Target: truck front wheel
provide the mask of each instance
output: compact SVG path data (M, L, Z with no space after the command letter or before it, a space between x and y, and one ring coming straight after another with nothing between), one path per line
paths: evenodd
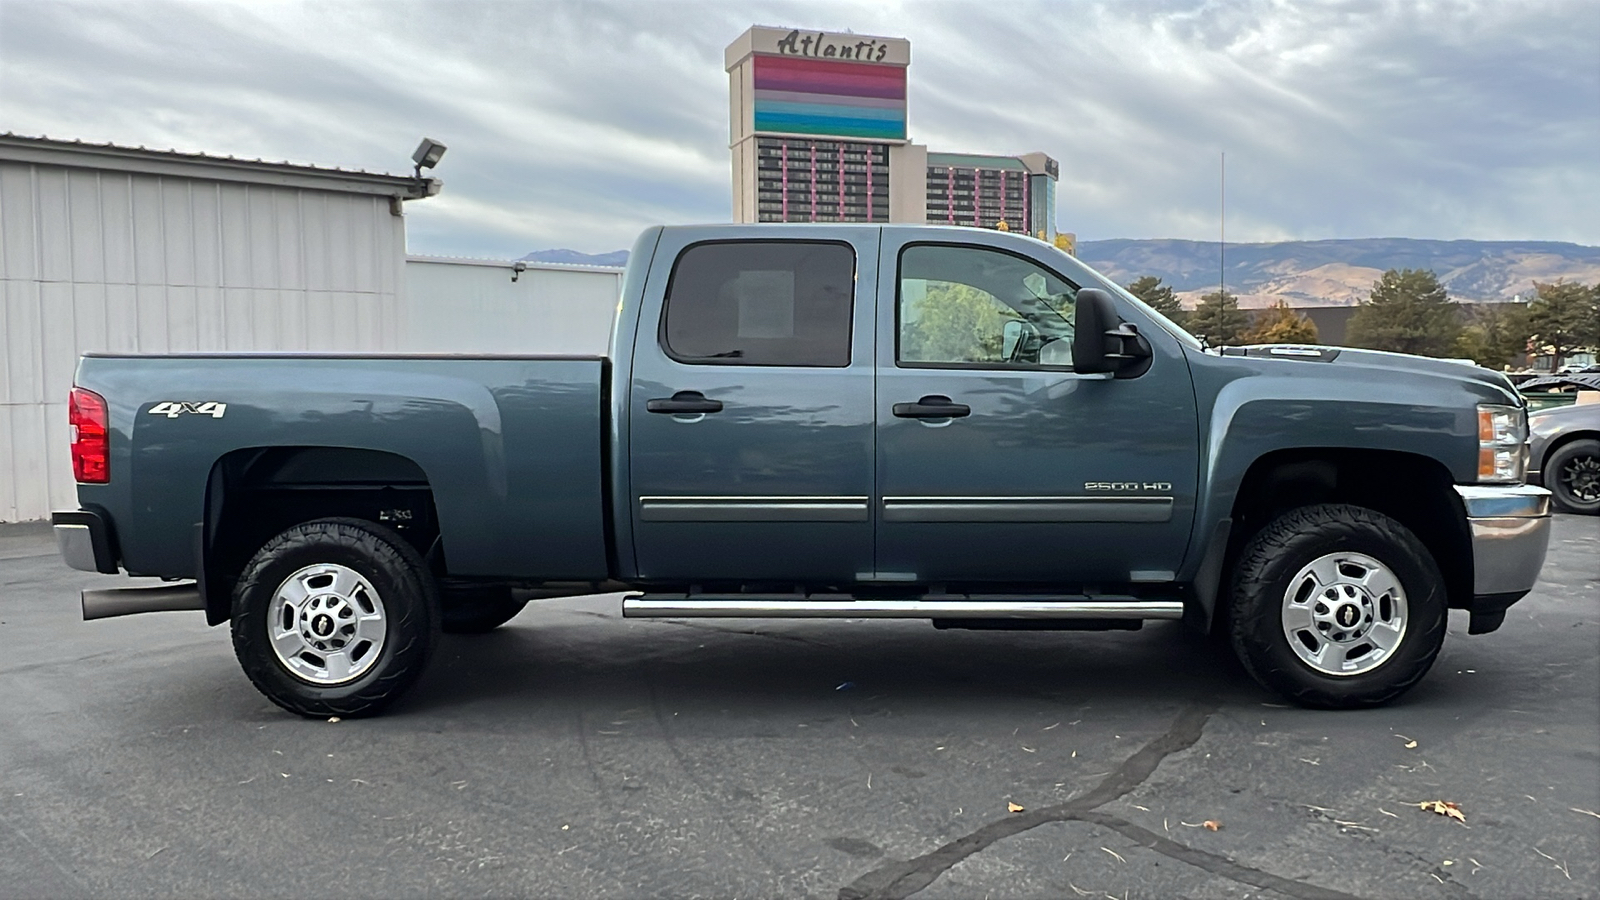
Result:
M234 591L231 628L236 655L248 678L268 699L287 710L307 717L355 717L376 713L406 690L424 670L440 631L437 593L433 578L414 549L390 529L358 519L323 519L291 527L264 545L249 562Z
M1321 708L1355 708L1382 705L1401 695L1425 675L1442 646L1447 620L1446 598L1441 575L1427 548L1400 522L1364 507L1325 503L1293 510L1273 521L1249 541L1236 567L1232 599L1232 642L1241 662L1257 681L1300 705Z

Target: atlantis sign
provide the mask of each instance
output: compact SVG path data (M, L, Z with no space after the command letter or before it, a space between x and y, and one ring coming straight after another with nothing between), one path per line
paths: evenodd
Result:
M904 67L910 64L910 43L907 39L755 26L748 31L728 49L726 61L729 67L750 53L790 57L872 63Z

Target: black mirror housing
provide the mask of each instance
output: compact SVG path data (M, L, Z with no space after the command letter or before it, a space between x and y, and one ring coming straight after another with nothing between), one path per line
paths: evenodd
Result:
M1114 373L1118 377L1136 377L1148 369L1152 356L1150 345L1133 324L1124 322L1117 314L1111 297L1104 289L1084 288L1076 294L1073 363L1075 371L1086 374Z

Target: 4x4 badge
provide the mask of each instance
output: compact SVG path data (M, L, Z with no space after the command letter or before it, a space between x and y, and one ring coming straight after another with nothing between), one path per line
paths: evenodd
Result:
M163 415L170 419L186 414L207 415L219 419L223 417L228 404L214 401L195 402L183 401L163 401L154 405L147 413L154 415Z

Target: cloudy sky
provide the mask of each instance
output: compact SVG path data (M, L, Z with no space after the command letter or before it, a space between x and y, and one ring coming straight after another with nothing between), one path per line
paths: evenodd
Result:
M1219 153L1227 157L1227 236L1230 241L1371 237L1565 240L1600 245L1600 0L1487 0L1483 2L1251 0L896 2L320 2L82 3L0 0L0 131L399 172L422 134L448 143L442 196L408 206L412 252L506 258L554 246L597 252L625 247L646 224L728 220L731 189L723 48L752 23L908 37L912 43L909 96L910 136L935 150L1010 153L1044 150L1061 161L1058 218L1082 240L1122 237L1217 238Z

